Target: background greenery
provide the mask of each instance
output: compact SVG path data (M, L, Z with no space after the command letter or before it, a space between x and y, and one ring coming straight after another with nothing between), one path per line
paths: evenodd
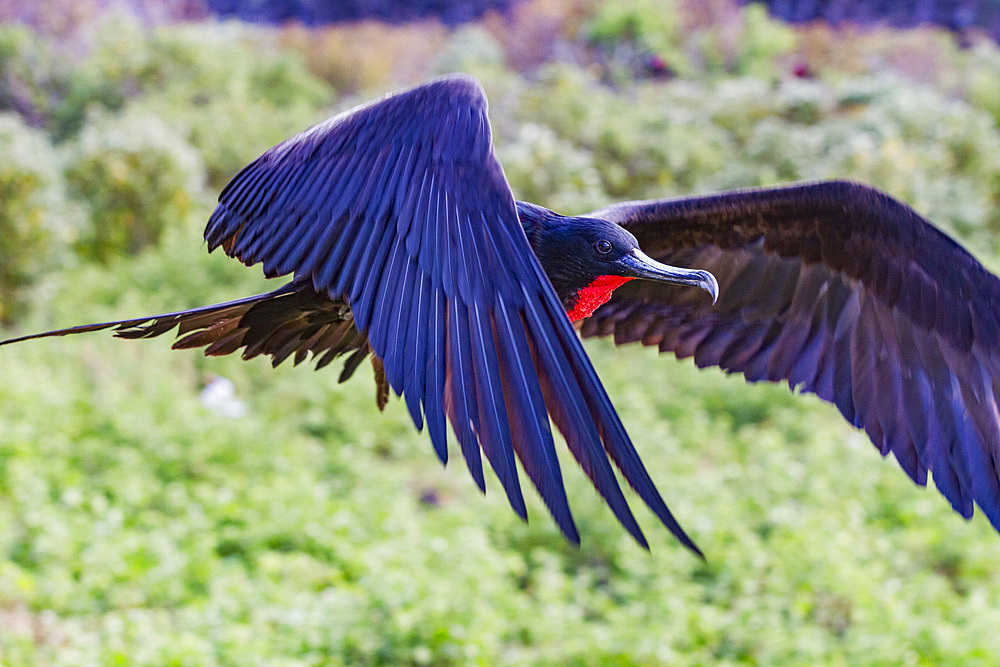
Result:
M443 470L397 401L376 418L369 377L337 386L335 373L170 351L167 340L124 342L99 334L0 348L0 662L6 665L497 664L995 664L1000 652L998 536L980 514L966 524L936 492L917 488L829 406L773 386L754 386L643 350L590 341L586 345L655 481L709 560L695 560L640 510L653 549L648 554L628 539L571 460L563 464L583 546L568 547L534 497L527 526L511 513L494 479L482 498L459 463ZM326 116L391 88L448 70L472 71L487 87L498 152L517 196L574 214L611 201L825 177L850 177L883 187L961 237L990 267L1000 267L1000 51L988 41L963 50L938 31L854 33L784 27L759 9L635 0L561 2L534 0L513 13L449 32L431 23L392 28L369 24L310 31L215 24L146 27L114 15L68 38L39 36L12 25L0 28L0 306L4 335L187 307L268 289L258 271L204 251L199 235L216 193L239 167L277 141ZM233 420L201 404L198 394L215 375L231 379L250 414ZM648 65L655 54L674 74Z

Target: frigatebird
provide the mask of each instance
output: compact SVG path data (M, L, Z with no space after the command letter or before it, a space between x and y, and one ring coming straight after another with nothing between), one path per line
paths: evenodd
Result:
M837 181L616 204L580 217L566 217L533 204L515 201L493 149L485 93L475 78L448 74L348 111L276 145L241 171L224 189L204 231L210 252L219 247L248 266L260 263L267 277L292 276L273 292L191 310L49 331L4 342L114 328L117 336L142 339L178 329L176 348L204 348L207 355L270 356L273 364L312 357L318 369L344 355L342 381L370 356L383 405L390 388L403 397L416 428L426 426L437 456L447 462L446 417L477 486L485 490L480 450L485 454L517 514L527 516L514 458L518 459L563 533L574 544L580 539L569 508L550 427L554 421L577 461L629 534L646 547L610 462L672 533L695 553L701 553L674 519L640 460L577 336L613 335L616 344L635 341L744 375L748 381L781 381L834 403L850 423L864 429L884 457L891 451L914 482L925 485L928 471L952 507L968 519L976 503L1000 530L1000 428L999 281L958 244L903 203L865 185Z

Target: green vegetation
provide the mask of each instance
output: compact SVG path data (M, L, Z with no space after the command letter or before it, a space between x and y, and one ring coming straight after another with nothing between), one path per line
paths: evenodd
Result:
M6 665L486 664L995 664L1000 648L996 534L982 515L964 523L934 490L916 489L892 460L885 460L828 405L774 386L754 386L635 348L616 350L602 341L586 343L623 420L671 507L709 556L704 564L677 545L646 511L635 506L652 544L649 554L630 541L569 458L562 467L584 544L567 546L534 496L527 526L511 512L494 479L482 498L457 458L444 470L397 401L376 417L368 373L338 386L335 373L170 351L167 340L120 341L96 334L0 349L0 662ZM857 62L815 60L816 79L792 77L784 64L814 46L751 8L722 29L686 16L651 18L653 2L578 5L559 27L560 61L512 47L490 22L448 34L428 26L437 58L397 79L384 63L398 34L414 41L412 28L360 28L306 45L301 36L228 25L142 30L126 20L96 34L83 56L11 27L0 32L0 168L0 314L4 335L193 306L268 289L258 271L204 251L199 234L215 193L241 165L284 136L357 101L446 68L471 70L487 87L498 152L517 196L576 213L619 198L662 196L799 179L848 176L886 188L958 235L994 268L1000 253L1000 101L990 84L1000 72L1000 52L990 44L961 52L930 35L934 73L919 80ZM199 391L217 374L232 380L250 415L232 420L201 405ZM642 78L635 62L646 49L671 55L681 76L667 81ZM346 67L366 51L372 66Z

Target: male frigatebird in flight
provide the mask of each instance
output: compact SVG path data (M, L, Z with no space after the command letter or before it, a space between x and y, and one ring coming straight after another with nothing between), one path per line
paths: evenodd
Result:
M447 460L446 416L477 486L483 489L482 449L518 515L527 516L514 459L520 462L567 539L578 543L549 426L554 421L577 461L629 533L646 545L609 461L677 538L696 552L651 481L581 345L571 321L579 319L582 336L613 335L617 343L636 341L758 380L782 381L834 403L849 421L865 430L884 456L891 450L910 477L923 486L930 470L937 486L961 515L971 517L974 501L1000 529L1000 413L997 402L1000 379L1000 282L960 246L904 204L861 184L829 182L612 205L582 217L566 217L514 198L493 150L485 94L474 78L450 74L333 117L268 150L231 180L206 226L206 242L249 266L260 262L267 277L291 274L291 281L273 292L187 311L64 329L7 341L115 328L117 336L142 339L178 328L177 348L205 347L206 354L270 355L275 366L292 355L296 364L312 355L318 368L346 354L341 380L350 376L365 357L371 355L383 402L388 386L403 396L417 429L425 423L438 457Z

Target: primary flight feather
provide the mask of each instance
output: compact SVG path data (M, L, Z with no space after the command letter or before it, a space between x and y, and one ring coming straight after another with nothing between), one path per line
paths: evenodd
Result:
M903 204L861 184L827 182L682 199L617 204L581 217L565 217L533 204L515 201L493 151L485 94L472 77L449 74L343 113L275 146L241 171L224 190L204 232L208 244L249 265L260 263L268 278L291 274L292 280L273 292L192 310L57 330L2 342L114 328L117 336L141 339L178 329L177 348L205 347L205 354L269 355L273 364L312 357L318 369L344 355L342 381L371 355L383 404L388 386L403 397L417 429L426 427L437 455L446 462L448 421L473 479L485 489L481 452L496 473L515 512L527 517L515 459L519 462L567 539L580 541L565 493L549 420L559 429L574 457L630 535L646 545L610 462L671 532L690 549L700 552L674 519L646 471L580 343L571 320L582 320L582 335L613 335L617 343L637 341L759 380L783 381L835 404L849 421L865 430L884 456L891 450L912 479L924 485L928 471L955 509L969 518L975 502L1000 529L999 430L997 403L1000 282L957 244Z

